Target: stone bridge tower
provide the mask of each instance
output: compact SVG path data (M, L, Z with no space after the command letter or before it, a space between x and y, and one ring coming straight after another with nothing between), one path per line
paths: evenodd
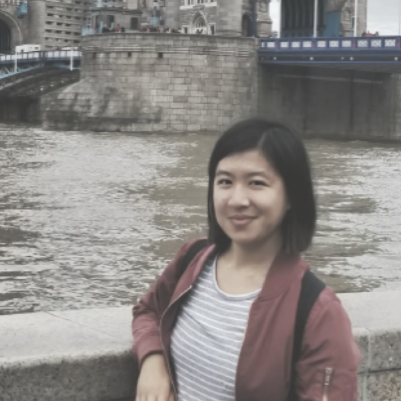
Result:
M271 31L271 19L269 13L270 0L169 0L165 0L165 10L164 10L166 25L171 28L178 29L182 29L186 33L195 33L201 31L202 33L215 34L225 36L253 36L255 24L258 36L268 36Z
M46 25L46 17L48 10L46 10L46 0L0 0L0 53L14 52L16 46L27 43L44 45L44 33ZM24 12L21 14L21 4L24 3Z
M12 51L16 45L23 43L24 39L28 34L29 30L29 24L27 18L19 19L17 17L17 11L20 1L14 0L0 0L0 53L6 53Z
M354 36L354 24L357 20L357 32L359 36L366 30L367 24L367 0L358 0L358 14L355 18L355 0L318 0L318 36L330 37L347 36ZM281 35L284 37L309 37L313 35L314 25L314 2L310 0L282 0L281 20Z

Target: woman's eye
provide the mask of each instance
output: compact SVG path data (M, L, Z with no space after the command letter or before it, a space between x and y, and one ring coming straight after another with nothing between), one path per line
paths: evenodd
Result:
M251 185L263 186L267 186L266 182L257 180L255 180L251 182Z
M220 185L228 185L232 182L230 180L226 179L221 179L217 181L217 184Z

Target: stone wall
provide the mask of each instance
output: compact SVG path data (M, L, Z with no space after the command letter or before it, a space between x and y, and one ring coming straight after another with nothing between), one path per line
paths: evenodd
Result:
M217 30L219 35L238 36L242 36L242 9L244 0L218 0L217 21Z
M261 66L259 78L259 112L266 117L284 120L307 136L311 136L344 139L366 139L401 140L401 106L399 77L390 74L372 73L342 70L331 70L327 68L307 68L279 66Z
M257 63L254 39L221 37L205 35L142 34L120 34L89 35L82 40L83 55L81 81L62 90L45 96L42 101L44 112L44 127L51 129L109 131L155 132L181 132L218 131L233 121L257 113Z
M165 0L165 25L170 28L175 29L176 29L180 28L179 15L179 10L181 2L182 1L176 0Z
M87 310L24 314L5 316L0 316L0 400L5 401L103 401L133 401L135 388L134 378L137 372L130 351L132 340L130 330L132 315L130 306L125 307ZM359 369L359 401L399 401L401 397L401 310L395 306L401 304L401 294L397 292L373 292L375 293L338 294L352 322L354 335L361 352L361 361Z

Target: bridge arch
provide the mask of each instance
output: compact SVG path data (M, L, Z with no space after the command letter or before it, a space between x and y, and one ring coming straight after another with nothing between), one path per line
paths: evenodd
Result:
M16 20L10 15L0 10L0 52L8 52L12 50L15 46L21 44L23 40L22 32Z

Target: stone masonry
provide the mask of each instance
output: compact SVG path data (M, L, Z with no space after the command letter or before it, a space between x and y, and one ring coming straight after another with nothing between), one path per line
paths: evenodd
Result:
M136 366L132 357L132 335L130 331L130 325L132 318L132 306L125 307L67 311L58 311L0 316L0 385L2 401L95 401L106 400L133 401L135 388L134 378L137 374ZM347 311L352 324L354 336L361 353L361 359L359 367L358 401L399 401L401 397L401 308L393 307L401 303L401 294L397 292L376 291L371 293L339 294L339 298Z
M236 120L257 113L257 64L255 39L199 35L148 34L109 34L88 36L83 39L83 55L81 81L62 90L43 97L44 126L51 129L79 130L148 132L184 132L217 131Z

